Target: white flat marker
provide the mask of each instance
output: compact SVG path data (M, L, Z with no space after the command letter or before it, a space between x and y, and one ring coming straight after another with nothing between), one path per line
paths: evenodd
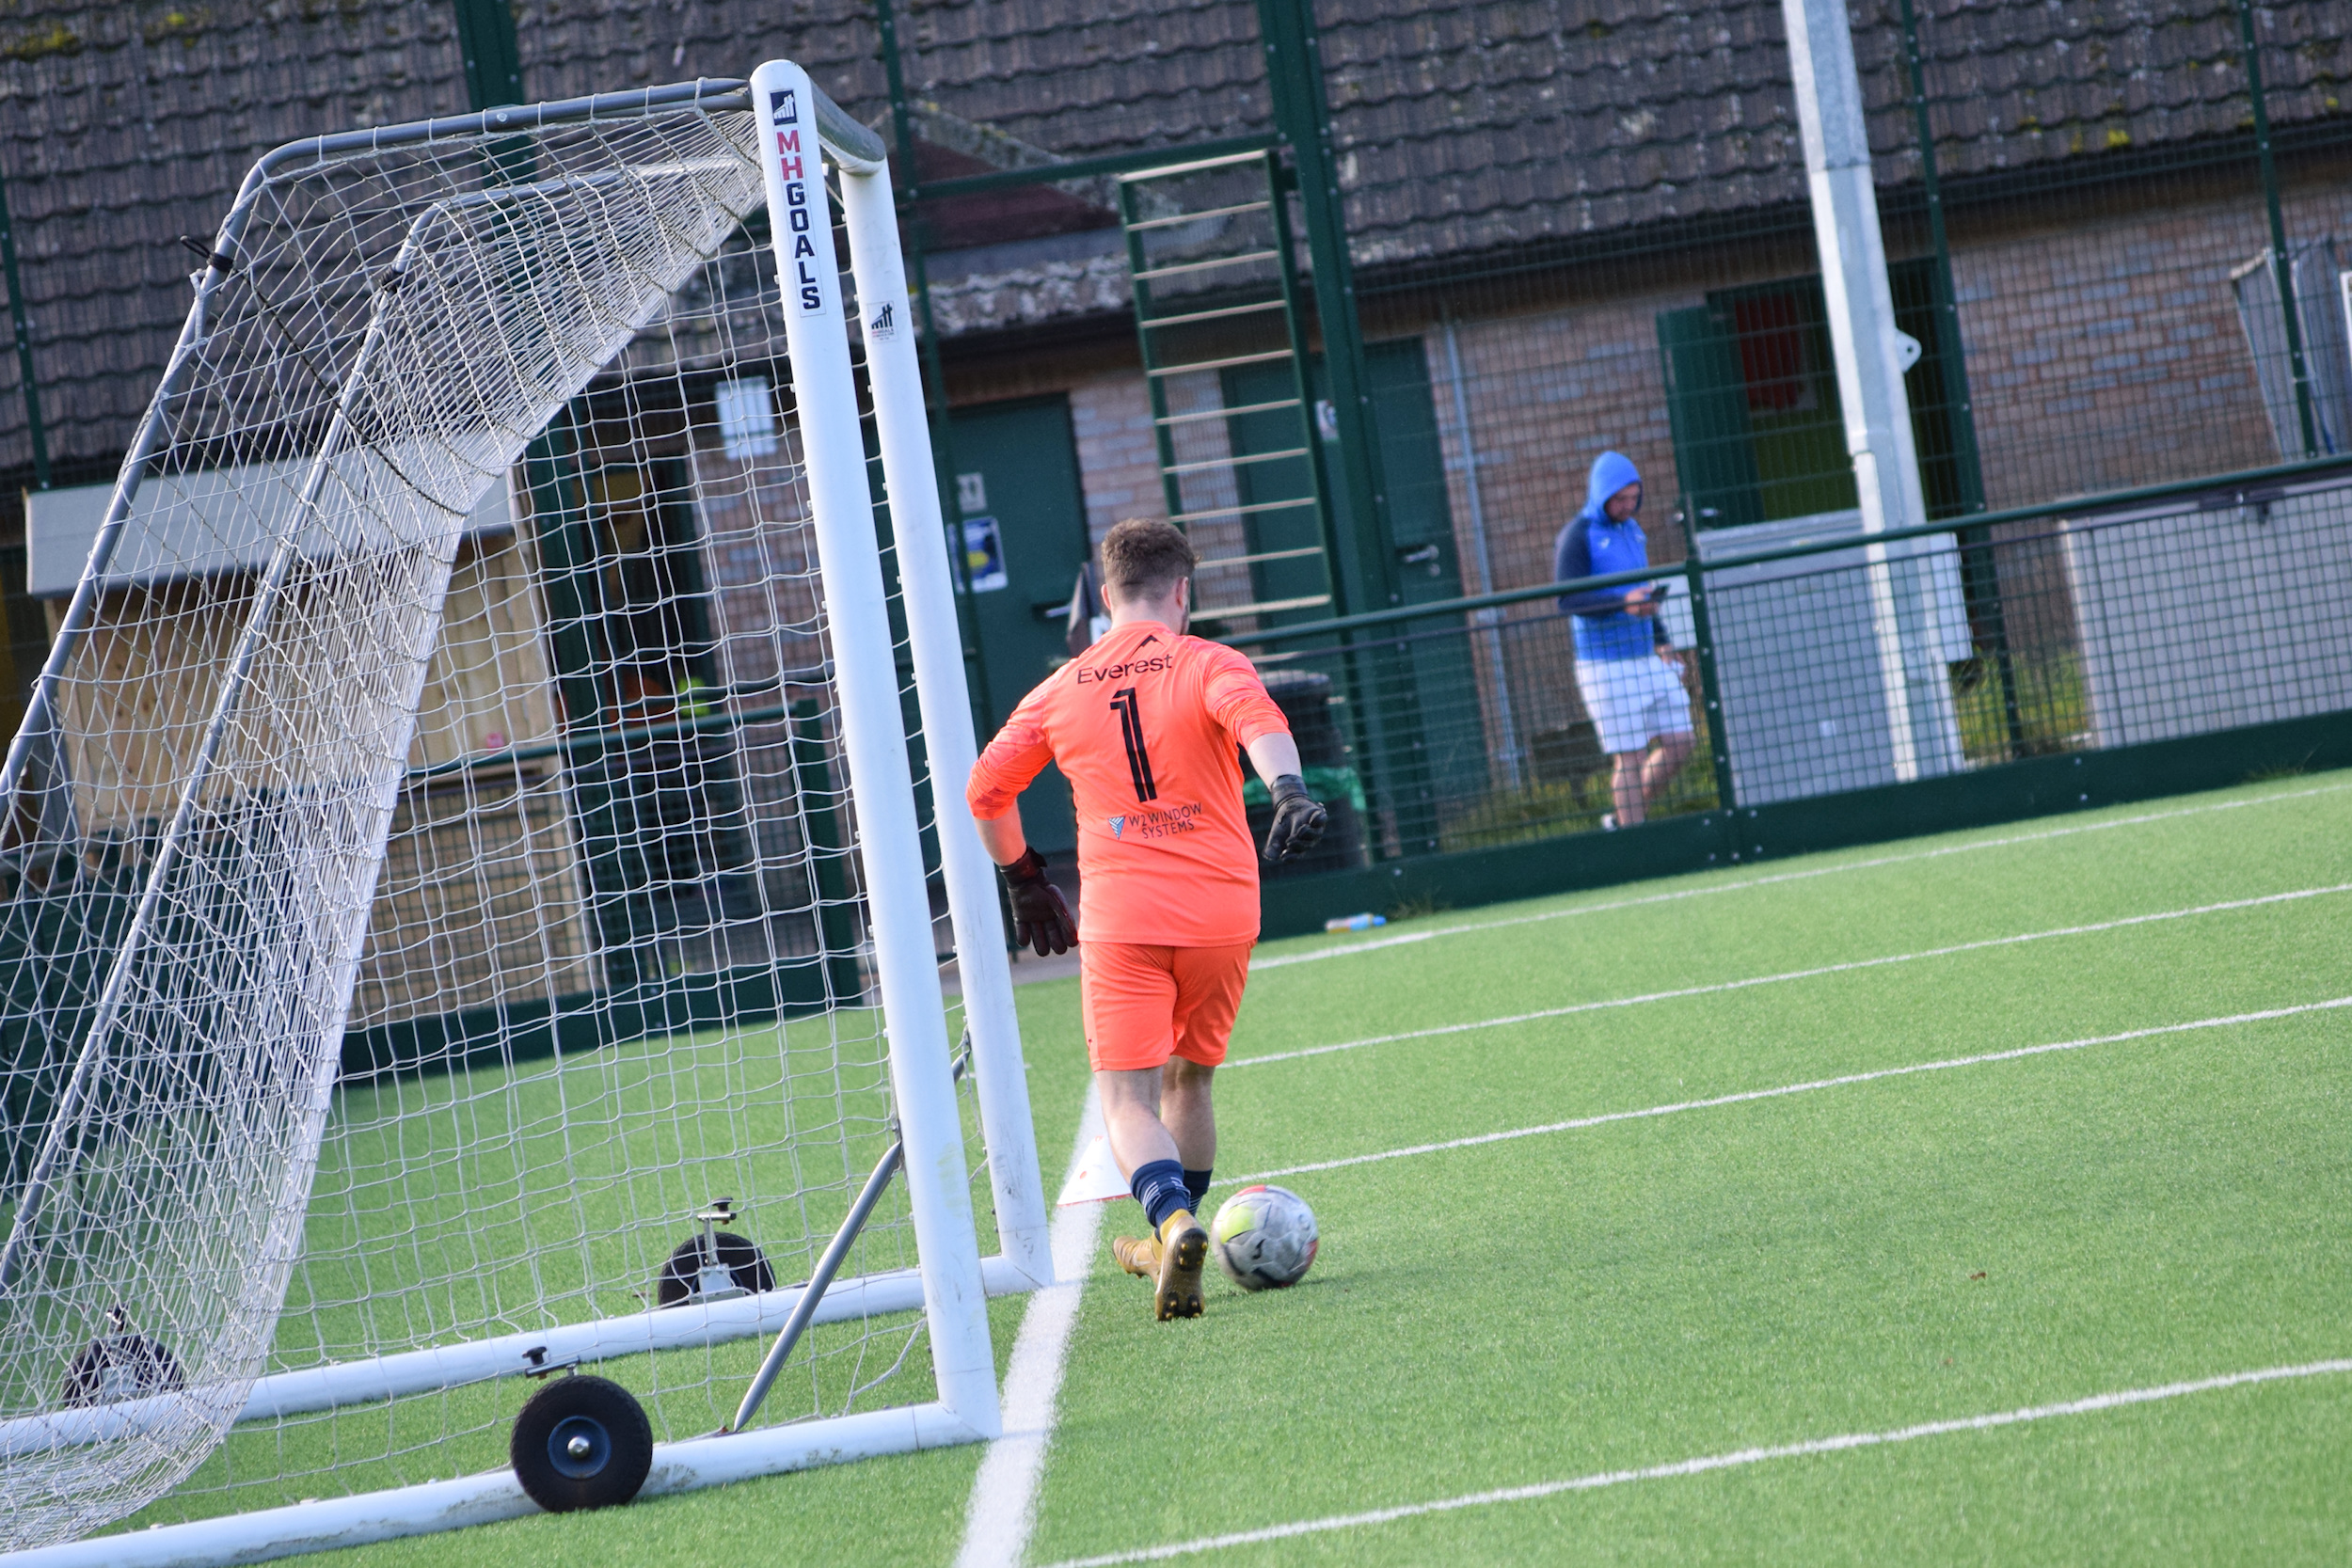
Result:
M2352 1359L2332 1359L2225 1374L2149 1387L2110 1392L2062 1402L1916 1424L1884 1431L1842 1434L1771 1447L1760 1447L1661 1464L1279 1525L1145 1548L1060 1561L1048 1568L1097 1568L1156 1561L1315 1534L1372 1527L1427 1514L1499 1505L1649 1481L1669 1480L1744 1466L2096 1413L2233 1388L2352 1372Z
M1114 1200L1131 1196L1130 1184L1120 1173L1104 1136L1099 1131L1076 1156L1057 1200L1058 1207Z
M1101 1145L1107 1159L1098 1096L1089 1083L1062 1205L1055 1212L1050 1230L1056 1284L1030 1295L1003 1384L1003 1434L988 1445L969 1497L964 1536L955 1568L1019 1568L1034 1528L1037 1494L1058 1412L1058 1394L1084 1286L1090 1271L1104 1208L1100 1201L1073 1201L1066 1196L1091 1148Z

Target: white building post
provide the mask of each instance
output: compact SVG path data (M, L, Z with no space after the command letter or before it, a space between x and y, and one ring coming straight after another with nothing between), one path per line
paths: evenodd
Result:
M1863 104L1844 0L1782 0L1845 430L1866 536L1928 521L1903 373L1919 357L1919 344L1897 329L1875 198ZM1945 663L1945 651L1959 629L1943 627L1930 561L1922 543L1867 546L1867 580L1896 777L1899 782L1956 770L1964 765Z

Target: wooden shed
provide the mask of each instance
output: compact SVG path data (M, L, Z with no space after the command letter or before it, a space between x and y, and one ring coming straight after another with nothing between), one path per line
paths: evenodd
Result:
M505 485L497 486L469 521L450 581L441 636L431 657L350 1018L355 1032L448 1012L593 990L595 967L576 830L564 800L557 706L547 671L546 615L531 550ZM73 839L119 843L134 854L157 835L178 803L180 774L216 702L221 675L250 607L261 534L222 526L214 499L229 488L199 475L151 479L143 488L99 622L61 690L61 754L52 763L72 784ZM33 593L46 601L54 636L112 490L94 486L30 497L28 575ZM242 486L267 485L268 475L235 474Z

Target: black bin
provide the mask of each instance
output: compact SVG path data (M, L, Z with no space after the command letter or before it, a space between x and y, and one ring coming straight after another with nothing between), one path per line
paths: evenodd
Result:
M1308 789L1329 812L1326 836L1313 851L1278 866L1260 865L1261 877L1277 879L1359 868L1366 863L1360 786L1352 770L1342 733L1332 709L1330 675L1318 671L1296 669L1261 672L1269 694L1283 712L1299 750ZM1248 817L1254 842L1263 845L1273 816L1270 799L1248 805ZM1256 777L1244 755L1245 780Z

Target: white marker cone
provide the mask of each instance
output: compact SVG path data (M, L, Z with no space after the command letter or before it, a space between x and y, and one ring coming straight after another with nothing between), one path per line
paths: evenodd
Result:
M1130 1189L1110 1151L1105 1135L1098 1133L1091 1140L1073 1168L1057 1200L1057 1205L1066 1207L1084 1203L1108 1201L1130 1196Z

